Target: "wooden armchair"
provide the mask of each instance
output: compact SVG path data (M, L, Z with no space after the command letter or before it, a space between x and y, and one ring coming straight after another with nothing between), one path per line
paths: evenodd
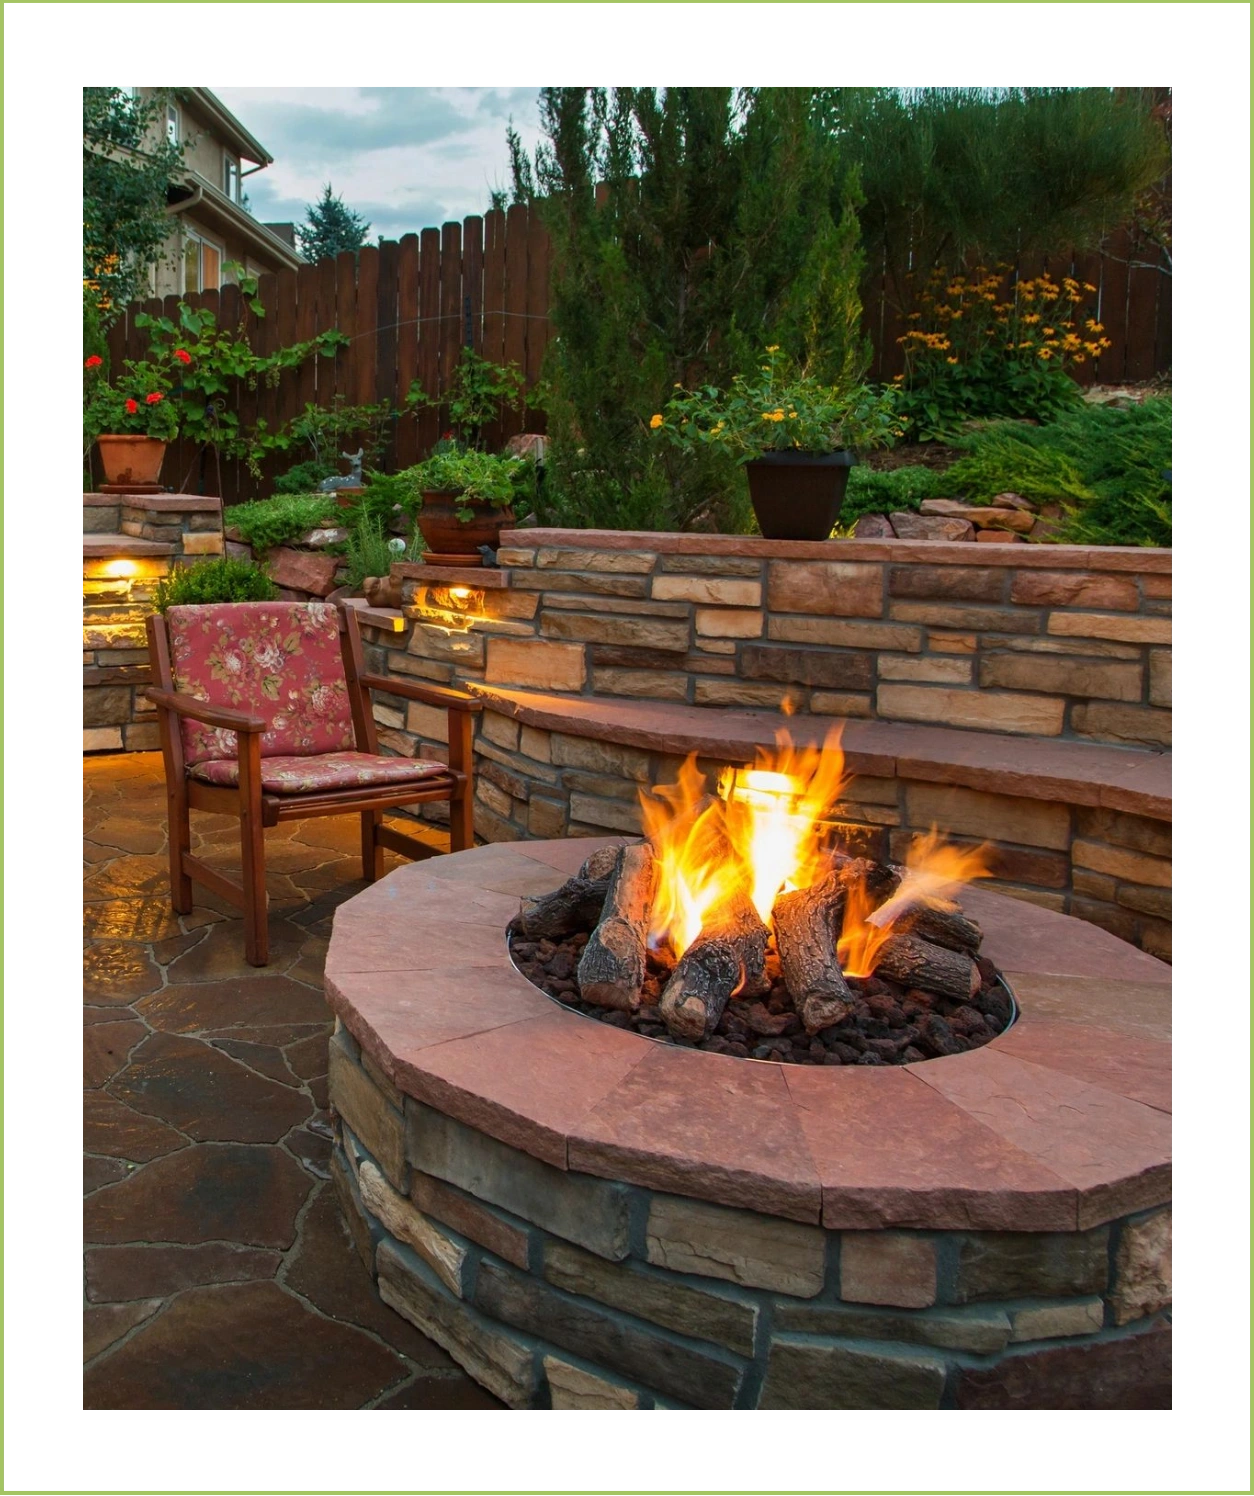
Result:
M482 708L475 698L458 690L367 674L355 612L324 603L251 602L174 607L147 620L153 686L146 693L157 708L167 788L171 898L175 912L190 913L195 880L243 910L246 961L257 967L268 963L268 931L264 868L264 829L290 819L351 813L360 814L363 875L370 882L382 875L385 848L415 858L431 855L428 846L381 823L384 809L442 799L449 802L451 850L473 846L473 714ZM449 762L380 756L369 694L372 689L449 710ZM242 854L242 884L235 883L190 852L190 809L239 816Z

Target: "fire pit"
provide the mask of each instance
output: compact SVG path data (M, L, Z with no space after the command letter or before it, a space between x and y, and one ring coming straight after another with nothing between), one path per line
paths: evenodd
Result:
M683 949L664 948L627 889L639 876L640 848L586 840L500 844L401 868L339 909L326 964L328 999L339 1017L328 1080L339 1133L333 1175L360 1251L384 1298L510 1405L536 1407L1161 1407L1170 1405L1170 970L1155 959L1083 922L970 885L955 912L953 865L888 868L841 852L823 831L777 895L826 911L806 928L826 954L815 980L792 986L786 919L773 912L756 998L749 995L754 959L701 964L718 984L691 979L683 960L705 942L741 940L709 903ZM637 1006L596 1004L598 1023L545 994L513 964L505 933L512 922L519 959L527 926L573 878L585 887L583 951L561 982L616 974L592 954L594 941L642 971ZM935 942L909 912L941 913L966 939L966 992L923 1001L929 990L871 972L847 936L893 901L880 950L897 940ZM694 785L691 802L669 802L678 845L708 811L736 847L734 793L712 807ZM963 1006L983 1017L999 971L1019 1001L1018 1021L981 1036L953 1019ZM792 1064L727 1035L727 1013L760 1040L807 1035ZM782 1015L780 981L789 991L792 1034L757 1035L747 1014ZM647 925L642 953L601 916ZM670 1043L623 1025L650 1012ZM854 1041L863 1006L886 1030ZM929 1021L949 1004L950 1053ZM850 1005L832 1024L812 1027L824 1003ZM812 895L830 874L843 881L843 898Z
M850 854L834 812L846 782L837 731L822 749L797 750L785 740L754 769L725 772L715 795L691 757L676 783L643 795L647 839L594 854L564 885L529 903L511 923L511 953L522 972L558 1002L622 1029L724 1055L797 1064L907 1064L977 1048L1009 1027L1014 1003L990 960L978 956L983 933L952 898L967 881L986 872L982 852L949 847L936 832L914 839L904 867Z

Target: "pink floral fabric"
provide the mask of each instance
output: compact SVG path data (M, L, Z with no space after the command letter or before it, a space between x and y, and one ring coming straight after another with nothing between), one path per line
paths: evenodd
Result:
M263 791L275 794L296 794L352 788L374 785L410 783L447 774L447 766L441 762L376 755L352 751L310 756L267 756L261 760L261 779ZM214 785L237 786L239 778L238 759L200 760L190 771L193 777Z
M176 689L216 705L247 711L268 721L261 742L262 757L334 753L356 747L340 644L338 610L329 603L246 602L172 607L165 613ZM185 761L189 766L232 757L237 753L236 733L187 719L181 720Z

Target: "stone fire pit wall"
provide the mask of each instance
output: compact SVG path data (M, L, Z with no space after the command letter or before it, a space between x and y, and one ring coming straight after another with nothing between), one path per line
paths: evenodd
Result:
M1164 958L1170 957L1170 551L886 541L791 544L740 537L517 530L505 535L499 571L395 565L406 603L402 613L361 612L374 670L467 686L485 699L477 739L476 831L489 841L638 830L640 785L670 780L692 746L710 768L753 759L750 723L767 743L785 700L807 718L843 719L856 776L839 813L880 838L880 854L900 856L911 835L937 823L960 839L993 842L995 887L1057 911L1076 914ZM446 729L441 712L398 699L375 698L381 743L399 754L439 755ZM457 630L423 616L435 589L469 588L476 617ZM743 731L734 736L719 726L734 712Z
M1170 1406L1170 972L1159 961L1077 920L972 891L969 907L1022 1003L1021 1021L979 1051L904 1068L781 1066L677 1049L574 1014L547 999L510 964L502 931L521 894L543 892L580 864L594 843L570 841L487 847L401 868L337 910L326 968L326 996L338 1019L327 1082L338 1134L332 1176L360 1255L386 1301L510 1406L570 1408L1145 1408Z

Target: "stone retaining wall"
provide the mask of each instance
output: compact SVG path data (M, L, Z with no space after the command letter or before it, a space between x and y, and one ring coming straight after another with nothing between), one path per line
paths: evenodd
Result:
M895 1230L839 1231L558 1169L401 1094L340 1024L331 1045L330 1097L338 1117L333 1176L355 1243L385 1302L448 1350L473 1376L511 1406L569 1408L1169 1408L1170 1206L1120 1217L1087 1230L1053 1233Z
M743 537L587 531L520 530L504 534L499 573L396 566L407 604L428 616L416 623L407 645L408 669L431 678L716 706L791 708L812 713L1157 747L1170 744L1171 660L1171 552L1151 549L1012 545L963 546L898 540L785 543ZM476 616L463 633L440 626L460 609Z
M153 750L159 746L155 713L141 692L150 682L145 627L156 585L175 563L222 555L224 547L220 498L190 495L116 495L83 494L83 589L84 751Z

